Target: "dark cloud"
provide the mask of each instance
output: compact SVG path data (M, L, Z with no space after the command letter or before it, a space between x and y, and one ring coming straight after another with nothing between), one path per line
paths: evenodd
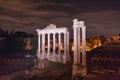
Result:
M104 35L110 36L114 34L118 34L120 29L119 24L120 26L120 14L119 16L120 11L109 10L111 11L107 10L109 11L103 11L89 12L79 13L77 16L78 18L84 20L87 25L86 25L89 32L88 37L89 36L90 36L89 34L91 34L91 36L95 36L96 35L101 35L99 34L103 35L106 34Z
M104 34L108 36L115 34L118 34L120 29L119 27L120 23L120 7L119 3L120 3L118 0L99 0L101 1L96 0L92 0L88 1L84 0L85 1L79 0L0 0L0 28L7 29L12 30L10 29L19 30L23 30L27 32L30 32L35 33L35 29L38 28L43 28L52 23L52 24L56 24L59 27L64 27L62 26L68 27L71 32L72 30L72 21L74 18L78 18L80 20L84 20L87 27L87 35L88 37L100 35Z

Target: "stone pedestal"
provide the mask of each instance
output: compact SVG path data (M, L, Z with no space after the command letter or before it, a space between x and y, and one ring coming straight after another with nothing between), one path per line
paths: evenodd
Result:
M58 62L61 62L61 55L60 54L56 55L58 56Z
M67 56L65 55L63 55L63 63L67 63Z
M79 67L79 75L80 73L81 77L85 77L87 74L87 68L85 64L83 67L83 65Z
M73 76L77 75L79 72L79 65L77 65L73 64L72 68L73 67L72 71L73 69Z
M45 64L41 62L38 64L38 65L37 69L41 69L45 68Z
M50 54L47 54L47 58L49 61Z
M76 80L76 79L78 76L83 77L85 77L87 74L87 70L86 66L81 66L80 64L78 65L74 65L73 63L72 72L72 80Z

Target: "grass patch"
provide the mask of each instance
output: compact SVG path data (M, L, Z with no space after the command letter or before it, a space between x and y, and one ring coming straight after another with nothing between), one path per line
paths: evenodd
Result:
M69 65L71 65L69 63L65 64L60 63L56 62L50 62L49 60L49 66L43 69L43 71L56 71L64 68Z

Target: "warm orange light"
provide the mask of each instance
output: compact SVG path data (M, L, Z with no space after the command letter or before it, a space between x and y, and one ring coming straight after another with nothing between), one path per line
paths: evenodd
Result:
M48 48L47 44L46 46L45 44L45 48Z
M63 52L64 48L61 44L60 49L61 50L62 50Z
M31 44L30 45L30 41L31 43L30 38L29 39L28 37L27 44L25 47L26 50L31 50L33 48Z
M91 50L100 46L101 46L101 41L98 37L98 39L94 39L90 41L86 41L86 51L91 51ZM74 51L74 48L73 43L72 41L71 51ZM81 43L80 46L80 52L82 49L82 42L79 43Z
M71 50L72 48L72 51L74 51L74 47L72 46Z

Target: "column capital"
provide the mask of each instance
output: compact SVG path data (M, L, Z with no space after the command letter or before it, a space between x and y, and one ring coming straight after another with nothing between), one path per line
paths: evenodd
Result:
M64 35L68 33L66 32L63 33Z
M73 19L73 23L74 23L78 22L78 19Z
M41 35L39 32L38 35Z
M73 28L75 28L79 27L79 24L78 19L74 19L73 22Z
M83 26L81 27L83 31L84 30L86 29L86 26Z
M52 33L54 35L57 33Z
M78 23L80 27L83 27L84 25L84 21L79 21Z

